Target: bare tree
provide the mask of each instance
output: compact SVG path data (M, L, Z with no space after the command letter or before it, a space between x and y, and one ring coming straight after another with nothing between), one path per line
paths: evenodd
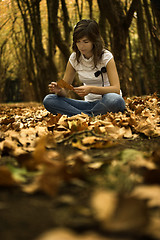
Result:
M52 36L54 40L55 43L58 47L62 53L66 62L67 62L70 54L70 50L68 45L64 39L63 38L61 34L60 28L58 22L58 15L57 17L59 5L59 0L53 0L55 1L49 0L47 0L48 13L49 17L49 32L52 32Z
M122 1L116 0L115 1L109 0L104 1L102 0L97 0L99 7L100 11L100 15L102 13L107 19L111 27L112 35L112 49L117 65L118 70L120 77L121 84L124 96L125 95L129 95L133 94L130 91L128 77L127 56L126 48L126 44L128 36L129 28L131 24L134 13L137 7L138 1L140 0L132 0L128 11L125 13L123 7Z
M153 54L152 68L154 71L154 73L152 72L153 73L151 79L152 79L152 83L151 83L153 90L152 88L152 93L153 91L160 92L160 81L159 77L160 67L160 2L156 0L151 0L152 4L153 12L153 17L149 8L149 4L147 0L143 0L144 7L147 19L148 27L150 33L152 46L152 56ZM154 18L155 16L155 20Z
M32 81L36 95L37 100L41 101L48 91L48 83L54 78L52 77L57 78L57 70L55 65L50 51L49 52L49 56L47 56L44 50L42 39L41 15L40 12L40 0L35 0L33 1L29 0L23 1L25 0L17 0L17 2L23 21L25 33L25 41L26 55L27 71L29 80Z

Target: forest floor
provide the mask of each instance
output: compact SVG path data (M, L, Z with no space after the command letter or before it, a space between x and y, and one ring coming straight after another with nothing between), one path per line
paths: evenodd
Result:
M69 118L60 115L54 116L48 113L41 104L31 103L1 104L0 129L0 239L5 240L93 240L130 240L137 239L156 240L160 239L160 121L160 102L157 95L142 97L126 98L127 108L125 113L108 114L91 118L83 114Z

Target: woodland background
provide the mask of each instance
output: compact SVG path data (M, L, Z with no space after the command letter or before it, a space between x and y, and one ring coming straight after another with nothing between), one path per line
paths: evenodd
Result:
M0 129L0 239L11 240L47 240L51 239L86 240L160 240L160 234L160 118L160 29L160 0L25 0L0 0ZM106 46L114 55L120 77L121 85L126 104L126 109L124 113L111 113L90 117L84 114L69 117L59 114L54 116L45 109L41 101L48 92L48 82L61 79L69 56L72 50L72 35L74 26L81 18L93 18L98 21ZM74 85L80 84L76 76Z
M0 83L1 87L0 92L0 102L40 101L48 92L48 83L52 81L56 81L62 78L67 61L72 50L72 35L74 26L81 18L93 18L98 21L103 38L106 46L114 55L120 78L122 91L124 96L142 95L151 94L155 92L160 93L159 75L160 71L160 1L158 0L95 0L11 0L0 0ZM73 85L79 85L78 77Z

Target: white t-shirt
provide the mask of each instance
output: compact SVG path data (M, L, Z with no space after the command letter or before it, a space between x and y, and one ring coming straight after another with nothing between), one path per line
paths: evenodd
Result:
M97 77L96 78L94 73L101 69L102 67L106 67L107 63L113 58L113 56L111 52L105 49L101 59L96 68L94 66L93 55L91 58L87 59L82 55L80 56L79 63L77 62L76 58L76 54L74 51L70 56L69 61L78 74L79 78L79 79L84 85L101 86L102 86L102 78L101 74ZM102 95L95 94L89 93L89 94L85 96L85 100L88 101L93 101L98 100L102 98ZM103 72L104 86L110 86L110 84L107 73L108 72L104 73Z

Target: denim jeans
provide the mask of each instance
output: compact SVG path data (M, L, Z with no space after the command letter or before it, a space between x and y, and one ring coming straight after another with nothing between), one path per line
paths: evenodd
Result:
M90 116L94 115L95 116L101 114L105 114L108 112L123 112L125 108L125 102L123 98L118 94L114 93L109 93L103 95L102 99L91 102L89 102L82 100L77 100L64 97L57 96L56 94L50 94L45 97L43 101L43 103L46 109L53 114L56 115L57 113L64 114L68 116L72 116L77 114L81 114L82 112Z

